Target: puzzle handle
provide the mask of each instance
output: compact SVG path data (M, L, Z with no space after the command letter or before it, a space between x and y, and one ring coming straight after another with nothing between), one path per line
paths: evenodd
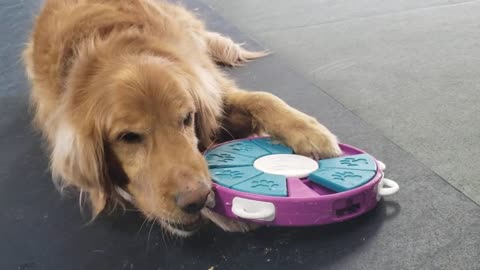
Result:
M384 164L382 161L376 160L378 165L380 169L380 170L384 171L386 168L385 162Z
M394 181L390 179L384 178L383 178L379 187L378 194L381 196L387 196L395 194L399 189L399 185ZM387 187L384 186L386 185Z
M237 216L241 218L248 219L254 219L259 220L272 221L275 217L275 207L272 203L241 198L239 197L235 197L232 202L232 212Z

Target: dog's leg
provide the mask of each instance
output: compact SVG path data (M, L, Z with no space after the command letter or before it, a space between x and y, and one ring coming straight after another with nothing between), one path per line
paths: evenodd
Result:
M322 125L315 119L289 106L279 98L271 94L263 92L248 92L240 90L235 90L226 93L225 100L225 116L221 125L227 130L228 139L233 139L245 137L254 134L267 133L294 149L295 153L318 159L338 156L341 152L336 138L327 128ZM246 232L257 228L261 226L251 223L229 219L213 212L208 209L204 209L202 213L205 217L226 231L235 232Z
M253 133L264 132L268 134L289 146L298 154L308 156L316 159L334 157L340 155L341 151L338 145L337 139L327 128L322 125L315 119L289 106L283 101L274 95L264 92L250 92L239 90L235 90L226 93L225 100L226 112L232 114L225 117L225 126L236 131L242 129L245 134L249 132Z
M239 66L251 60L266 56L270 53L266 51L253 52L255 51L249 51L245 49L239 44L236 43L229 38L214 32L207 32L205 35L209 52L212 58L215 62L220 63L231 66Z

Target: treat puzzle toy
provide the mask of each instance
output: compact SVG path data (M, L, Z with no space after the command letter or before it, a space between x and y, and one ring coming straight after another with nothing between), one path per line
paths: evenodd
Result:
M231 218L249 220L257 223L281 226L301 226L325 224L343 221L360 215L374 208L382 197L396 193L399 188L396 182L384 177L385 165L360 149L340 143L344 155L340 157L317 161L293 153L292 149L274 142L269 137L260 137L232 141L221 144L205 152L205 155L213 181L216 198L216 204L213 211Z

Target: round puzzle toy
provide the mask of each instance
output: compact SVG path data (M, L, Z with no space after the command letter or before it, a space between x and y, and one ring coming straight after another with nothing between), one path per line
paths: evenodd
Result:
M316 161L306 157L294 154L291 148L274 142L268 136L231 141L221 144L205 152L216 195L216 205L212 210L222 215L235 219L242 219L257 223L281 226L301 226L325 224L343 221L363 214L374 208L382 197L396 193L399 188L397 183L384 177L385 165L360 149L344 144L339 144L344 154L340 157Z

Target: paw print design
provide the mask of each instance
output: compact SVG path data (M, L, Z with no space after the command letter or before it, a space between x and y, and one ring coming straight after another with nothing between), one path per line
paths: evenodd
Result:
M216 153L211 155L208 158L208 160L215 160L219 162L223 162L226 163L230 161L234 161L235 159L236 158L232 155L228 153L225 153L217 154Z
M236 170L226 169L220 172L216 172L215 175L221 177L226 177L236 179L241 178L244 174L241 172Z
M357 175L351 172L334 172L336 173L332 174L333 179L341 181L345 181L348 178L361 178L361 175Z
M261 181L254 180L256 181L252 181L252 188L263 188L274 189L280 185L276 184L275 183L274 181L264 180L259 180Z
M253 146L248 144L242 143L236 143L231 145L231 149L236 151L243 152L248 152L252 150L253 150Z
M364 158L354 158L348 157L350 158L345 158L341 160L340 159L340 164L345 165L351 167L355 167L361 165L361 164L368 165L368 160Z

